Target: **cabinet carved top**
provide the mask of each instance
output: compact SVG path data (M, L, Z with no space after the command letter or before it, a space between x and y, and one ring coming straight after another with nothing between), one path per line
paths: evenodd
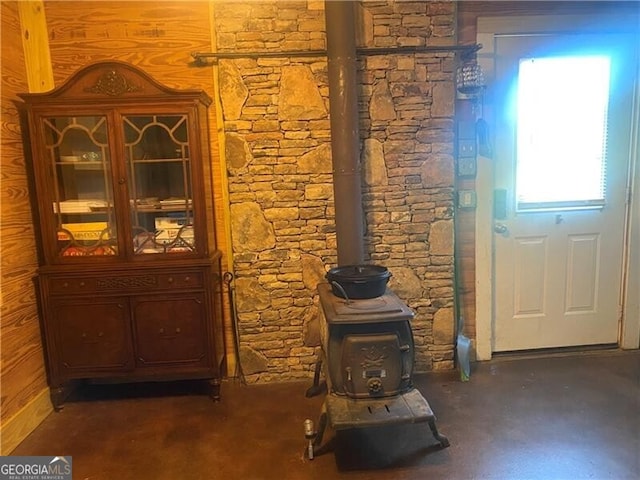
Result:
M93 93L104 94L111 96L119 96L127 92L135 92L141 90L141 87L133 83L124 76L115 70L110 70L99 77L93 86L85 88L85 91Z
M60 85L49 92L35 93L24 93L17 95L28 103L75 102L84 102L93 104L100 95L105 102L123 101L132 102L149 99L154 101L162 97L181 98L192 101L198 101L207 106L211 104L211 98L201 89L175 89L162 84L149 74L137 66L126 62L113 60L89 64L77 70Z

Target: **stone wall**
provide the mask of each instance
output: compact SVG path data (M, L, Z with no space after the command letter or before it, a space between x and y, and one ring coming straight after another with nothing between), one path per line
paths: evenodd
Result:
M271 381L310 377L317 354L319 313L315 288L328 268L336 265L336 253L326 56L259 57L254 52L326 49L324 1L226 3L215 1L214 8L217 47L220 52L248 53L246 58L219 61L219 81L224 123L238 320L242 365L248 381ZM364 193L363 203L367 225L364 242L368 262L387 266L393 275L390 285L417 313L413 323L418 371L453 367L453 150L454 58L452 53L429 53L369 55L358 59ZM359 45L371 47L454 45L455 3L445 2L396 2L389 0L357 3Z

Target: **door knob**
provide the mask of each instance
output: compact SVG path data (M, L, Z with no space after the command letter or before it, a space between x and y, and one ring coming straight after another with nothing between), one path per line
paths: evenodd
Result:
M498 234L506 234L508 231L508 229L506 225L501 223L496 223L494 226L494 232Z

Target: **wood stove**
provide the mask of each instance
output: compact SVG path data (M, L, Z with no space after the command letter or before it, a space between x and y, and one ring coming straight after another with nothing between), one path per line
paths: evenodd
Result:
M427 422L433 434L443 448L449 445L447 438L439 434L435 424L435 417L427 401L413 385L414 347L411 323L415 313L385 286L382 294L371 298L348 299L333 293L330 283L322 283L317 287L325 319L321 322L322 354L316 366L313 386L307 390L307 397L320 393L320 374L323 369L327 390L316 432L310 419L305 421L305 436L308 441L308 454L310 458L331 444L321 445L326 425L338 430L379 426L389 424ZM326 0L325 7L332 157L338 267L362 266L364 255L364 218L362 204L362 166L360 160L359 110L358 99L354 2L347 0Z
M391 424L427 422L434 436L443 448L449 445L448 439L437 431L435 417L427 401L412 383L414 360L414 342L410 323L415 313L389 289L383 294L373 298L352 300L335 296L329 283L322 283L317 287L324 317L321 327L322 352L316 368L313 386L307 392L308 396L320 393L320 368L324 371L327 393L309 454L310 458L326 450L329 444L321 445L327 424L335 430L371 427Z

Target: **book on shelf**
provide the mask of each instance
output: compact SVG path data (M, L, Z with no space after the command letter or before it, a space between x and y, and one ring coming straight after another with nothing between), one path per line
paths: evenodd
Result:
M108 202L101 200L65 200L58 203L54 202L53 205L54 213L70 214L79 213L87 213L106 210L108 206Z
M61 230L58 231L58 240L71 240L70 236L64 230L69 231L75 240L87 240L96 241L100 239L109 239L109 234L108 230L105 232L108 227L107 222L86 222L84 223L73 223L61 224Z
M163 206L176 206L191 205L192 203L192 199L188 198L181 198L169 197L171 198L164 199L159 201L160 205Z
M171 241L175 239L182 229L181 236L182 240L193 240L193 227L187 223L187 218L183 216L168 216L164 217L155 217L156 240L165 241Z

